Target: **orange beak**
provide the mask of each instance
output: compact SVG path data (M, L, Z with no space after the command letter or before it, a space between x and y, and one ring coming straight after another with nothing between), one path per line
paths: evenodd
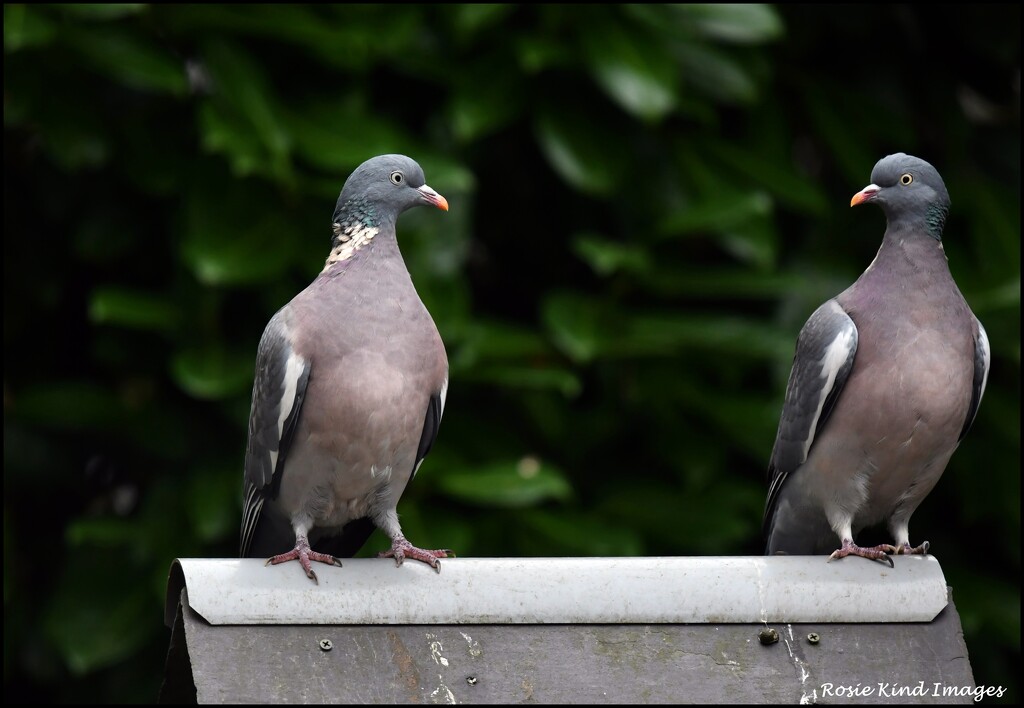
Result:
M423 185L416 190L419 191L426 202L436 207L445 211L448 211L449 207L447 200L427 185Z
M855 206L870 200L881 190L877 185L870 184L852 197L850 207Z

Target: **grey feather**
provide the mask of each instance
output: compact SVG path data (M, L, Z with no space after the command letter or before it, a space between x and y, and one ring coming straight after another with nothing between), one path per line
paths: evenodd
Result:
M256 374L253 389L244 468L244 502L240 546L241 557L248 553L264 502L267 497L276 498L281 476L304 399L311 368L308 362L295 357L289 341L285 321L288 315L283 307L269 322L261 338L257 353ZM293 385L289 388L286 378L290 358L298 368L293 374ZM282 426L281 415L284 407L286 413Z
M975 346L974 373L971 398L966 418L958 440L962 440L972 426L978 412L987 382L990 365L990 347L986 331L979 321L975 317L975 323L978 331L975 336Z
M976 417L987 379L989 352L987 337L955 284L942 247L942 232L950 202L944 183L935 168L921 159L900 153L881 159L872 172L870 185L854 196L850 204L877 203L886 215L887 227L877 257L856 282L813 314L800 336L769 468L770 485L764 519L767 553L803 554L825 552L838 541L842 544L832 557L854 554L882 560L887 552L925 552L928 546L909 547L909 517L938 481L956 447ZM814 413L823 393L820 360L825 347L845 332L851 332L854 344L841 363L831 363L836 375L815 425ZM860 529L885 522L895 542L871 549L857 548L853 537Z
M858 335L856 325L834 299L830 300L818 308L806 322L799 335L776 439L769 466L769 492L763 521L766 535L771 535L770 522L773 517L778 494L788 475L804 463L818 431L823 429L852 369L857 347Z
M417 451L413 475L418 471L420 465L430 451L437 437L443 410L443 396L439 393L431 396L427 409L423 429Z
M396 218L407 209L426 203L447 210L447 201L425 184L422 170L412 159L399 155L384 155L367 161L353 172L342 189L333 215L331 252L320 275L275 315L266 328L258 351L245 466L245 493L241 551L243 556L287 555L292 546L312 579L305 555L314 551L352 555L377 526L391 538L397 561L403 552L432 564L445 553L418 550L404 539L396 511L399 499L437 436L448 379L447 357L438 331L415 289L400 252L395 231Z

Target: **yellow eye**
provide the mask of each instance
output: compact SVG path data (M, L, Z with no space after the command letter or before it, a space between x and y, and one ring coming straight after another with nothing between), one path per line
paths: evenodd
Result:
M913 175L909 173L904 173L900 178L900 183L905 186L910 185L914 179Z

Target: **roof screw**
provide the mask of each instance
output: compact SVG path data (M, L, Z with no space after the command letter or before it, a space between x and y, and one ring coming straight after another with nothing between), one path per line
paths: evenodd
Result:
M807 635L807 640L811 645L816 645L820 642L820 637L818 633L812 632Z
M466 680L467 684L472 685L470 686L476 685L478 681L477 677L473 676L470 676L466 678Z
M320 639L319 642L319 648L325 652L329 651L333 648L333 644L331 640L327 639Z
M761 629L758 635L760 643L767 646L779 642L779 634L774 628L766 627Z

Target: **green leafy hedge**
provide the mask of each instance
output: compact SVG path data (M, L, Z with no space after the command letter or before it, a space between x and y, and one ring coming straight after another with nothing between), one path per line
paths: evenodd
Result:
M450 352L452 389L437 445L399 508L410 539L467 555L758 554L766 470L797 330L816 305L846 287L872 259L885 225L880 212L846 207L879 157L898 150L920 155L940 168L954 201L945 241L955 278L990 334L994 366L978 420L938 487L913 519L916 542L929 538L955 591L978 684L1018 686L1019 638L1020 217L1019 9L1011 6L845 7L734 5L519 6L509 5L8 5L4 6L5 238L4 513L5 695L45 700L148 701L155 698L169 635L161 623L166 572L173 558L236 553L242 463L255 348L266 319L317 273L329 248L331 209L346 175L365 158L388 151L412 155L452 206L448 215L409 213L399 226L402 251Z

